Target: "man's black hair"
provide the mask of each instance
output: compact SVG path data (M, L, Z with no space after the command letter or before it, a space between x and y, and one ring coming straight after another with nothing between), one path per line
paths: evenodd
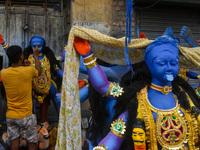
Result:
M20 57L22 54L22 48L20 46L14 45L12 46L10 46L7 50L7 55L9 59L10 63L14 63L14 64L19 62L20 58Z

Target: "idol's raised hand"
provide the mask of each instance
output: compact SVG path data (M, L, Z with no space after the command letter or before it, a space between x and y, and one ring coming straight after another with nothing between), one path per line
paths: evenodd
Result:
M188 41L190 39L189 35L190 37L191 31L188 27L184 26L183 26L181 30L180 35L185 39L183 40Z
M78 53L84 57L86 57L91 54L91 49L90 45L88 41L78 37L75 37L74 42L74 46Z
M0 43L1 45L5 44L5 42L3 38L2 34L0 34Z
M189 45L191 47L196 47L196 46L192 39L194 39L192 37L192 33L189 27L185 26L183 26L181 30L180 34L183 38Z
M2 34L0 34L0 43L7 54L7 49L9 46L5 41L3 38Z
M86 66L89 77L93 87L94 87L96 91L97 91L105 97L106 96L110 96L110 91L109 89L113 89L113 88L115 84L111 83L108 81L106 76L96 61L96 57L92 54L92 51L90 45L88 41L78 37L75 37L74 44L74 46L78 53L83 56L84 64ZM112 99L113 97L113 95L111 95ZM121 92L121 88L119 91ZM119 96L119 94L116 95Z

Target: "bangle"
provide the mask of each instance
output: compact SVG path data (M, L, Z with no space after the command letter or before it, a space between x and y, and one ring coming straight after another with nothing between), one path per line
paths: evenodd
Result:
M94 58L93 54L90 55L86 57L82 59L84 59L84 63L88 63L95 59L95 56Z
M82 80L85 82L86 87L89 87L88 82L88 80L86 79Z
M93 150L107 150L107 147L103 146L105 145L100 145L95 147L94 146Z
M200 75L198 75L197 78L200 79Z
M4 49L7 49L9 47L7 43L6 42L3 46Z
M84 65L88 65L89 64L95 60L97 59L92 55L94 54L92 54L87 57L83 58L84 60Z
M84 65L85 65L87 69L89 69L96 66L97 64L96 59L97 58L92 55L94 54L91 54L91 55L85 58L83 58L84 60Z
M93 57L95 58L91 61L86 63L84 61L84 65L89 65L95 62L96 62L96 57Z
M94 67L97 66L97 62L95 60L92 64L86 65L86 68L89 69Z

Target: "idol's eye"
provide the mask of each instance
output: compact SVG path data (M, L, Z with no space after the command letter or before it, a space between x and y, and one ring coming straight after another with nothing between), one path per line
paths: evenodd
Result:
M40 48L43 46L41 45L36 46L39 48Z
M138 135L134 134L132 135L135 137Z
M37 46L35 45L31 46L35 48Z
M175 61L171 61L171 65L177 65L179 63L176 59Z
M166 62L164 61L156 61L157 64L162 66L166 64Z
M143 133L139 133L139 136L143 136Z

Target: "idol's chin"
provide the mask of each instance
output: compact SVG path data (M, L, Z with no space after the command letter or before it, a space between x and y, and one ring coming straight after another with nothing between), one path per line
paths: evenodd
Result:
M142 143L142 144L139 142L134 142L137 146L141 146L145 144Z

